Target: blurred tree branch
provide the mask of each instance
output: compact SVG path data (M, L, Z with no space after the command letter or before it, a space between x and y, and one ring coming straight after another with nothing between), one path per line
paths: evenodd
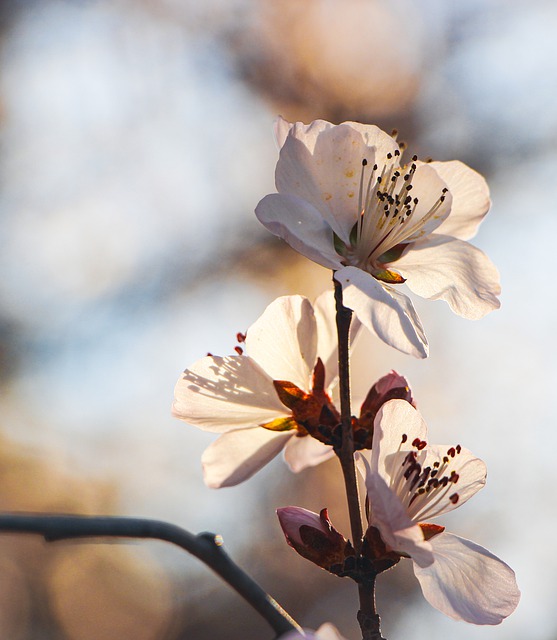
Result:
M171 523L156 520L111 516L61 515L17 513L13 514L0 514L0 532L40 534L47 542L93 537L154 539L168 542L178 546L196 557L209 567L226 582L254 608L269 624L278 636L300 628L290 615L228 556L223 547L222 539L219 535L206 532L195 535Z

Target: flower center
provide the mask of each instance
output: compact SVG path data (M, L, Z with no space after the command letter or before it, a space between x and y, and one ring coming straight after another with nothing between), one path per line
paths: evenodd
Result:
M326 444L331 444L330 434L340 422L340 416L324 386L325 380L325 370L322 361L318 358L312 374L311 392L305 392L294 384L284 380L274 380L273 384L280 400L291 413L288 417L279 418L271 422L260 425L264 428L276 431L282 431L296 429L298 436L302 437L310 435Z
M419 211L420 198L411 194L417 167L417 156L413 156L411 166L401 166L399 160L401 155L398 149L393 154L387 153L386 162L380 170L376 163L369 169L367 159L363 158L360 179L358 205L359 217L350 234L350 245L345 245L339 238L335 238L335 249L345 260L345 264L366 270L380 280L391 283L401 283L405 280L399 275L384 268L387 264L394 261L400 257L405 248L405 242L410 242L416 239L426 223L436 214L444 201L447 188L444 188L438 198L428 211Z
M402 446L408 439L404 434L398 451L395 455L391 480L391 488L398 496L407 510L409 516L414 522L423 521L439 514L447 500L455 504L459 501L459 494L454 489L459 480L459 475L455 469L457 460L462 450L461 446L450 447L443 456L438 456L435 452L426 450L427 443L417 438L411 443L413 448L409 451L402 450Z

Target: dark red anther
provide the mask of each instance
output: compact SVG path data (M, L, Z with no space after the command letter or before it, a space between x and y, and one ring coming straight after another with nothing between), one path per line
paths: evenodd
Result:
M236 346L235 349L236 353L239 355L243 355L243 350L240 346Z
M453 493L449 498L449 499L453 505L457 503L459 499L459 494L457 493Z
M415 438L412 443L412 445L420 451L424 449L427 445L427 442L419 439L420 438Z
M244 343L246 339L246 334L239 332L236 335L237 342L240 343Z

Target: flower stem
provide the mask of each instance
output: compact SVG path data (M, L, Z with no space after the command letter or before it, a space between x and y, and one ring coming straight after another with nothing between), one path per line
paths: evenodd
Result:
M360 610L358 611L357 618L360 625L363 640L387 640L381 635L380 622L380 618L376 611L375 604L375 579L359 585Z
M341 465L344 478L352 536L352 541L358 560L361 556L363 532L360 503L354 458L354 448L350 391L349 346L349 336L352 311L343 305L342 286L334 278L334 273L333 278L336 307L336 318L338 341L339 373L339 388L341 408L342 434L342 442L340 450L336 452ZM375 580L368 579L358 585L360 609L357 616L362 634L362 640L383 640L380 629L380 620L375 607Z
M162 521L136 518L101 516L36 514L0 514L0 532L31 533L42 535L47 542L88 537L157 539L175 544L201 560L226 582L267 621L278 636L295 630L300 631L300 627L287 612L230 558L223 548L220 536L210 533L193 534L175 525Z
M363 534L360 504L354 459L354 449L351 410L349 361L349 336L352 311L343 306L342 286L333 277L336 308L336 318L338 341L339 373L339 387L341 410L342 432L342 442L340 450L337 452L343 473L346 491L352 536L352 542L357 555L360 555Z

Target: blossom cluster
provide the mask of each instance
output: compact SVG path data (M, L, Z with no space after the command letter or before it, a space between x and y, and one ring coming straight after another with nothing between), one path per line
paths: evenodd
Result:
M277 192L263 197L255 213L264 226L306 257L333 271L343 305L353 311L349 343L353 347L364 328L397 350L421 358L428 356L428 343L422 323L405 289L423 298L445 300L456 314L474 320L499 307L499 275L487 255L469 243L490 207L489 191L484 178L461 162L422 162L415 156L403 162L404 148L376 126L348 122L338 125L319 120L307 125L278 120L275 131L280 150L276 171ZM326 508L318 514L299 507L284 507L276 513L287 541L300 555L332 573L360 581L370 579L408 557L427 602L448 616L476 624L497 625L516 608L520 595L513 571L500 559L476 543L457 536L432 520L462 505L485 485L486 465L462 445L432 445L407 380L393 370L374 383L350 424L354 460L367 496L362 540L349 540L333 526ZM233 486L251 477L280 452L294 473L341 455L343 427L339 397L338 299L326 291L314 303L299 294L275 299L239 340L234 356L207 355L187 368L176 384L172 415L201 429L219 434L202 456L205 483L214 488ZM339 632L330 624L304 637L341 639Z

